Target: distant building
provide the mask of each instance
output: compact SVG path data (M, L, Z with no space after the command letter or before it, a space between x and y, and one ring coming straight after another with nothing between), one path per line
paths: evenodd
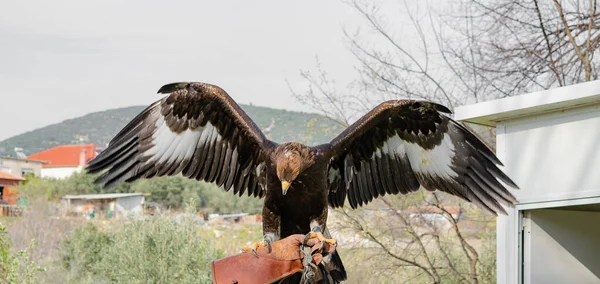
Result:
M80 172L92 159L96 157L103 148L100 146L93 144L82 144L80 145L62 145L30 155L28 159L48 161L48 163L42 165L41 173L41 177L46 177L62 179L70 176L76 172Z
M461 208L457 206L453 206L443 207L443 210L435 206L424 206L418 207L412 206L405 209L404 213L408 214L409 218L414 222L420 221L422 222L426 222L432 225L440 227L447 227L451 226L451 222L448 219L445 214L450 214L455 220L459 221L463 212Z
M19 196L18 188L19 182L25 180L24 178L2 171L0 171L0 205L16 205L18 200L18 194Z
M61 207L65 216L80 216L89 218L90 214L93 212L95 218L107 219L138 218L142 216L144 212L144 206L145 198L142 193L113 193L109 194L97 194L75 195L67 195L62 198L61 203Z
M427 219L436 219L438 215L444 216L445 213L451 214L453 218L458 219L462 213L461 207L455 206L448 206L440 208L435 206L420 206L418 207L414 206L410 206L403 211L409 214L410 217L417 217L415 216L423 217Z
M23 158L7 157L0 157L0 171L2 171L14 175L22 177L28 174L32 174L39 177L41 176L42 166L43 165L48 163L45 161L35 160Z

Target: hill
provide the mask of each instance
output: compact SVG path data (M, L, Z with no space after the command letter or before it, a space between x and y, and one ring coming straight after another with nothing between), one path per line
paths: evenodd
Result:
M135 106L133 107L121 108L92 113L80 117L67 120L31 131L0 141L0 156L15 155L13 149L20 146L27 155L60 145L66 144L91 143L106 146L112 137L136 115L143 110L144 106ZM311 145L327 142L343 130L341 126L323 116L316 114L290 111L247 105L240 105L271 140L278 142L296 141Z

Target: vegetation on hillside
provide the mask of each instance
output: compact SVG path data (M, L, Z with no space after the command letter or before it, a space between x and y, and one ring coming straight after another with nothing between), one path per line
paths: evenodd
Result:
M60 145L68 144L91 143L103 146L107 145L114 135L139 113L145 108L141 106L134 106L97 112L51 125L12 137L0 142L0 156L14 155L13 148L18 147L23 148L27 155ZM340 125L323 116L316 114L297 112L247 105L240 105L269 138L277 142L297 141L312 145L327 142L343 130Z
M235 197L230 192L226 192L215 185L188 179L182 176L153 178L149 180L141 180L131 183L122 183L115 187L108 189L93 183L97 176L84 173L76 173L65 179L44 179L32 177L20 187L20 196L26 198L35 200L41 197L52 201L57 201L63 196L69 194L127 193L136 192L147 194L146 203L157 203L161 208L178 210L183 208L183 204L188 204L197 210L209 213L232 213L243 212L253 214L261 212L262 204L262 199L247 196Z

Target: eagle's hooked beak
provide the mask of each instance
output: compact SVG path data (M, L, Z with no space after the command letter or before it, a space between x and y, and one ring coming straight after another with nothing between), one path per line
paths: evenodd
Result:
M282 194L285 195L286 195L287 192L290 186L290 183L286 181L283 181L282 184Z

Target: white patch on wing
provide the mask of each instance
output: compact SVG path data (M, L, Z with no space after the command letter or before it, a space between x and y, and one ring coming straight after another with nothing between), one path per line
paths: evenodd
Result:
M386 145L389 152L388 153L393 155L394 156L402 158L405 158L407 153L406 146L407 144L411 144L403 140L397 135L395 135L386 141Z
M375 157L379 158L383 157L382 156L381 148L377 148L375 152L373 154L371 158L371 159L375 159ZM385 146L385 141L384 144L382 148L384 148L385 150L386 144Z
M456 177L457 173L453 171L451 167L453 158L455 154L455 149L453 144L449 135L445 134L441 144L430 150L426 150L417 144L412 143L402 140L398 135L394 135L384 142L384 144L373 153L372 158L379 157L386 155L403 159L408 158L412 169L415 173L424 174L441 177Z
M216 143L220 142L222 140L222 136L218 134L218 130L214 127L212 127L212 124L210 128L212 128L213 131L215 136L216 136ZM207 124L208 126L208 123Z
M348 154L344 160L345 178L346 190L349 190L353 179L354 171L354 166L349 167L348 164L348 160L349 160L351 156L349 155Z
M265 165L264 161L263 163L262 161L256 168L255 172L256 176L256 177L260 177L260 176L262 169Z
M340 179L341 177L341 175L339 169L336 169L330 168L328 172L328 180L329 184L332 184L336 179Z
M172 139L171 140L170 144L166 144L165 147L160 148L158 154L154 157L158 157L158 162L161 163L166 162L173 154L179 145L179 143L183 137L182 135L177 135L173 133L172 132L172 137L168 137Z
M204 145L210 137L212 135L212 131L205 131L203 130L209 126L211 127L213 126L209 123L207 123L204 127L196 128L198 129L196 130L201 132L201 136L200 136L198 141L198 145Z
M171 131L163 117L159 116L155 123L156 130L152 136L152 142L154 146L146 151L143 155L152 157L145 163L151 163L155 162L160 163L169 162L167 163L179 162L191 158L197 146L201 142L203 144L208 140L213 141L215 134L217 141L221 141L221 137L214 126L209 123L202 127L192 130L188 129L178 134Z
M181 162L187 159L187 160L191 159L196 148L199 138L202 134L197 130L199 129L193 130L188 129L180 134L181 138L176 148L170 156L168 160L169 163L176 162Z
M416 144L405 142L404 146L410 162L412 170L418 173L432 176L443 177L457 177L458 175L452 168L452 159L455 154L455 148L448 134L445 134L441 144L430 150L425 149Z

